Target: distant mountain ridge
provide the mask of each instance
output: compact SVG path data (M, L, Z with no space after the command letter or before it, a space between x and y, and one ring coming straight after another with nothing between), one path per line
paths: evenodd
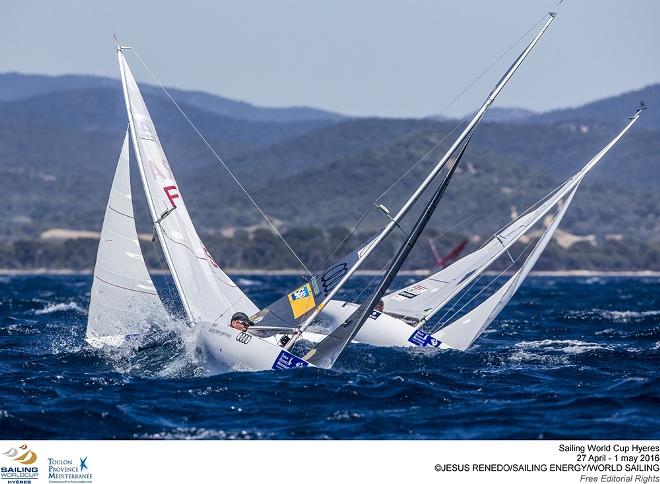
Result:
M351 227L382 192L457 125L455 120L429 119L346 118L313 110L311 119L292 119L288 114L255 107L240 111L220 96L217 109L196 93L174 91L174 97L265 211L287 230L299 230L298 244L314 246L312 234L317 228ZM0 192L4 193L0 211L0 240L34 240L50 228L98 231L127 120L118 80L85 76L32 76L0 74ZM613 136L638 104L638 91L573 110L538 114L510 108L494 109L479 129L430 229L440 233L464 219L457 230L461 236L486 236L554 187L581 166ZM619 246L644 247L660 242L660 194L657 190L660 138L653 124L654 95L660 86L650 86L643 94L649 107L638 124L587 179L561 227L571 233L595 235L600 241L610 236L624 237ZM144 94L165 150L196 226L206 239L230 230L242 237L240 228L256 227L262 219L159 88L145 86ZM430 165L430 156L382 200L386 206L396 209ZM136 218L141 232L151 233L152 229L137 176L133 176ZM368 233L383 225L382 213L374 212L360 228ZM259 248L259 256L284 257L276 239L266 248ZM257 267L256 259L246 258L247 267ZM221 260L225 239L216 253Z
M339 120L346 117L340 114L311 107L291 107L277 108L256 106L246 102L232 100L221 96L199 91L192 91L167 87L170 94L179 102L224 116L251 121L278 122L310 121L315 120ZM121 87L118 79L87 75L69 75L51 76L10 72L0 74L0 101L10 102L22 100L32 97L61 91L93 89L114 89L120 93ZM141 89L145 95L158 96L165 96L160 87L147 84L141 84Z
M583 121L589 121L610 124L616 123L623 112L633 113L642 100L649 109L644 118L644 129L660 130L660 83L636 90L588 103L580 107L553 110L541 113L518 107L503 107L493 106L486 115L485 121L500 123L519 123L556 124ZM277 108L256 106L247 102L233 100L225 97L201 91L193 91L174 88L167 88L178 102L223 116L250 121L277 122L288 122L317 120L330 121L339 121L349 118L341 114L311 107L289 107ZM62 91L71 91L93 89L113 89L120 93L119 79L88 75L64 75L54 76L9 72L0 74L0 102L10 102L23 100L36 96ZM141 84L141 89L146 96L165 96L160 88L149 84ZM433 117L428 119L440 120L447 119L443 117Z
M509 123L518 123L523 122L538 114L532 110L521 108L503 108L494 106L488 110L483 120L490 122Z
M647 129L660 130L660 84L654 84L644 88L588 103L580 107L555 110L528 117L525 122L541 124L558 124L574 122L594 121L605 124L612 124L621 118L622 113L633 114L636 108L640 107L640 102L644 102L648 109L640 123L640 128Z

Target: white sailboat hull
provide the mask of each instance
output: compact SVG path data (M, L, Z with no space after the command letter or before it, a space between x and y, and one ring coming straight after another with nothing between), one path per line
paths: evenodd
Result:
M417 346L409 339L414 332L414 328L402 320L383 313L374 312L372 316L367 320L352 342L387 347L412 347ZM332 300L329 303L319 317L319 321L325 330L323 333L315 331L313 327L302 333L301 339L314 343L320 342L327 334L341 324L358 308L357 304ZM264 339L272 344L277 344L281 337L291 334L283 332Z
M374 312L355 336L353 342L369 344L376 346L414 346L408 340L413 331L412 327L401 319L395 318L383 313ZM331 321L331 327L334 329L345 321L360 305L352 303L345 303L338 301L332 301L326 306L319 319L326 321Z
M209 375L229 371L253 371L286 369L307 367L312 365L290 353L277 345L255 335L239 331L221 323L201 323L197 324L197 346L202 350L204 358L204 367Z

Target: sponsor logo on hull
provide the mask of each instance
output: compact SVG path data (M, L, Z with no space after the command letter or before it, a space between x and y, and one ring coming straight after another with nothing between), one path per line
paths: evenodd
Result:
M438 347L441 345L441 341L435 338L429 334L423 331L418 329L411 335L408 341L417 346L424 347Z
M282 350L276 359L272 367L273 370L289 369L306 367L310 364L308 362L284 350Z
M252 337L251 335L247 333L242 332L238 334L237 334L235 339L239 342L244 344L248 344L251 341Z

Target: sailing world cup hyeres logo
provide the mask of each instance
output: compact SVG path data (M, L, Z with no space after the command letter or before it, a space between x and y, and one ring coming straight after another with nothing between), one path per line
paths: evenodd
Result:
M37 454L32 450L28 448L25 443L17 448L11 448L4 453L4 455L23 465L31 465L37 461Z

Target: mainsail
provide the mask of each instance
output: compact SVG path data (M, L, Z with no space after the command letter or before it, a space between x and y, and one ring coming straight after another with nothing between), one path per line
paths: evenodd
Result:
M236 310L252 315L259 310L233 281L222 271L205 246L196 232L148 111L136 82L119 46L118 56L131 134L139 169L155 229L184 307L190 322L228 320Z
M554 234L569 206L578 187L579 182L569 194L550 225L540 238L520 268L512 277L487 299L460 318L444 327L432 335L436 340L441 341L444 345L454 349L467 350L477 337L479 337L499 314L520 287L528 275Z
M140 334L144 334L151 324L167 320L168 316L153 285L142 256L134 220L130 182L128 132L123 143L107 205L98 249L91 294L86 335L87 341L95 347L105 344L120 345L129 337Z
M563 198L574 189L592 168L597 164L626 133L638 119L640 110L629 121L620 133L613 139L576 174L569 179L535 209L515 220L492 238L481 248L462 258L453 264L425 279L386 296L384 300L384 313L424 323L450 300L465 288L503 254L523 235L527 232Z

